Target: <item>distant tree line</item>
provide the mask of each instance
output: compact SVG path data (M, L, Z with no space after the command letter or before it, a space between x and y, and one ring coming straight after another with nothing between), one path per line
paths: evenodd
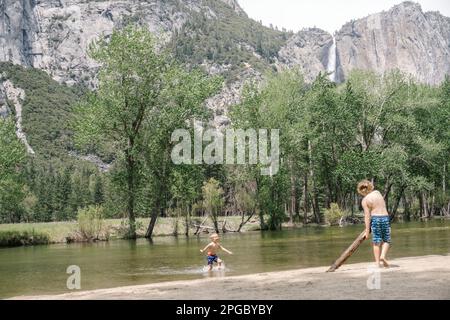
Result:
M205 101L222 87L222 79L208 76L196 69L187 69L164 50L157 50L152 36L148 31L129 27L114 33L108 41L100 40L91 47L90 55L102 64L97 91L85 94L81 102L74 102L64 120L65 138L56 140L61 145L53 151L59 160L41 153L35 157L27 156L22 145L15 135L14 121L10 118L0 120L0 222L62 221L75 219L79 211L91 205L101 206L106 217L127 217L130 238L138 235L136 217L151 217L143 235L150 237L159 217L172 216L185 220L187 225L198 217L209 216L216 231L226 228L219 221L229 214L242 216L239 228L257 216L262 229L279 230L283 222L322 223L327 220L326 212L341 210L343 215L351 216L359 213L359 200L355 188L357 182L364 178L372 179L384 196L392 217L411 219L450 215L450 195L448 189L448 174L450 147L450 77L439 86L419 84L397 70L381 76L367 71L354 71L342 85L330 81L327 74L320 74L313 83L307 83L300 72L294 70L268 75L264 84L250 83L245 87L240 104L231 107L229 114L234 128L280 129L280 170L275 176L261 176L259 165L174 165L170 159L172 130L184 128L193 133L195 119L207 122L212 113L203 106ZM76 147L78 152L96 152L113 160L112 170L102 173L92 164L68 158L66 153Z

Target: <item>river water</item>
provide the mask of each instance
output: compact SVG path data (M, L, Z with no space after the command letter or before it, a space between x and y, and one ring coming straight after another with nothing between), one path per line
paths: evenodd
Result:
M79 265L81 272L81 289L85 290L177 280L199 279L207 277L217 277L330 265L363 229L362 225L343 227L312 227L274 232L254 232L222 235L221 244L234 253L230 256L223 252L220 255L225 262L225 271L207 273L202 271L207 259L198 251L208 243L208 236L186 238L182 237L159 237L150 242L144 239L133 241L119 240L89 244L59 244L28 247L4 248L0 249L0 299L20 295L33 295L68 292L66 281L69 276L66 272L68 265ZM450 221L436 220L428 222L395 223L392 227L393 245L389 258L450 253ZM347 263L363 262L372 260L370 241L365 241Z

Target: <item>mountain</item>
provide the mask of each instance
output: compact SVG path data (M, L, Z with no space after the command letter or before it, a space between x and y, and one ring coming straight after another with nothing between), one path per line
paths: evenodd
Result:
M365 18L349 22L336 34L337 50L341 66L344 74L348 74L352 69L363 69L374 70L380 73L396 68L411 74L419 81L431 84L439 84L450 72L450 18L443 16L437 12L423 12L419 4L411 2L405 2L387 11L372 15Z
M121 28L129 24L138 24L151 30L162 44L170 48L177 59L189 66L200 66L211 74L222 74L226 81L222 92L208 101L208 106L215 111L214 124L219 127L228 125L227 107L239 101L242 87L247 79L263 79L265 74L289 68L298 68L302 70L307 81L311 81L321 72L331 72L330 79L341 83L353 69L367 69L382 73L397 68L411 74L419 81L431 84L439 84L450 71L450 19L437 12L423 12L419 4L411 2L404 2L386 11L348 22L333 35L318 28L304 29L296 33L266 27L248 17L236 0L128 0L0 0L0 61L13 63L28 68L20 71L7 64L0 65L0 115L8 114L8 109L18 108L11 105L12 95L21 94L20 84L12 80L15 71L21 74L21 79L35 79L36 74L25 75L35 69L44 70L55 82L52 86L62 85L61 94L67 95L70 87L84 86L90 88L95 87L98 64L87 56L87 51L90 43L99 37L110 35L115 28ZM40 107L30 102L32 91L26 90L20 117L23 129L20 133L22 138L46 126L34 121L32 113L37 111ZM55 132L49 132L47 136L56 137L60 134L66 139L66 128L54 128ZM66 98L62 107L55 98L53 107L70 113ZM51 81L38 74L41 85ZM30 147L39 151L34 145L32 135L28 140Z

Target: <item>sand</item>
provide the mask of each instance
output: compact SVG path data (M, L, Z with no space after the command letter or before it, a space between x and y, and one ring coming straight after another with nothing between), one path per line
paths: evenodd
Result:
M362 263L345 265L333 273L326 273L327 267L320 267L277 272L272 272L238 276L216 277L196 280L178 281L86 291L81 291L57 295L35 296L20 296L12 299L77 299L81 300L92 299L183 299L187 300L196 299L208 299L231 300L235 299L256 300L264 299L275 300L324 299L450 299L450 255L438 256L431 256L413 257L396 259L391 261L391 268L374 271L374 263Z

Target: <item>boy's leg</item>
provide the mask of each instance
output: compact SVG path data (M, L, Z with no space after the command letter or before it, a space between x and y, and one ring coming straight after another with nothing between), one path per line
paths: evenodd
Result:
M373 250L375 261L377 266L379 266L380 262L381 246L381 244L373 243Z
M390 222L388 218L387 218L383 220L382 227L382 241L383 239L382 249L380 257L380 259L386 269L389 265L386 259L387 253L390 247L391 235L391 231Z
M387 260L386 259L387 253L390 247L390 244L386 242L384 242L382 246L381 254L380 255L380 259L384 266L385 267L389 267L389 264Z

